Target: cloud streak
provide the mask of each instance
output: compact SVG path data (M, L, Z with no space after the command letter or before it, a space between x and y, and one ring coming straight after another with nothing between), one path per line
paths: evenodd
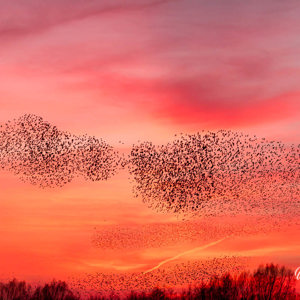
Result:
M138 1L134 0L126 1L126 5L123 1L98 1L89 2L81 1L75 2L68 0L64 0L62 1L45 1L42 3L38 3L34 1L16 1L12 3L9 3L5 1L0 1L1 6L3 7L2 12L0 15L3 21L0 25L0 35L2 39L14 39L32 34L41 33L56 26L60 26L70 22L83 20L87 18L101 15L107 13L114 12L118 13L133 10L147 9L153 6L159 5L171 1L169 0L150 0Z
M3 18L9 18L1 24L3 40L10 37L11 42L18 40L18 50L11 44L1 46L2 66L5 71L2 89L7 90L7 96L22 102L34 101L39 102L38 93L29 93L26 87L36 84L29 90L44 88L43 93L66 102L76 94L87 100L92 110L101 112L101 108L108 104L112 107L118 107L126 125L129 121L128 110L149 119L154 124L165 124L170 127L183 125L188 128L215 128L246 127L264 124L275 124L284 120L296 120L299 116L299 95L298 78L300 73L298 44L296 44L299 6L293 3L278 3L270 5L270 1L263 1L260 6L229 1L226 6L190 0L184 5L179 1L132 1L125 3L119 1L115 2L52 2L46 1L42 4L26 3L26 7L20 2L4 3ZM17 92L10 88L12 82L18 86ZM38 36L29 33L40 32ZM24 35L22 40L16 38ZM10 103L0 103L5 106Z
M230 235L216 241L210 243L206 245L191 249L191 250L186 251L168 259L164 260L157 265L150 269L144 272L144 274L150 273L151 272L159 268L163 265L169 262L177 259L181 257L198 251L207 249L208 248L218 244L227 239L232 235Z

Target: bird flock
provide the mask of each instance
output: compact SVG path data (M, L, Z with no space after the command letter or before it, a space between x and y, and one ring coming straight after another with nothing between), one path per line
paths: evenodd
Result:
M39 186L43 188L48 187L60 187L71 181L76 176L81 175L87 180L97 181L102 180L107 180L115 174L118 168L119 162L117 152L108 144L102 140L92 137L86 135L80 136L73 135L67 132L61 131L38 116L27 114L18 119L7 123L0 128L0 167L8 170L19 176L23 180Z
M299 205L299 154L300 147L292 145L288 146L282 143L248 136L242 133L223 130L216 132L200 133L180 136L168 144L159 146L146 142L133 146L129 160L129 172L133 177L135 186L134 190L136 195L141 197L145 203L157 210L177 213L182 212L188 213L201 211L205 215L212 215L216 212L223 212L229 214L267 211L271 213L282 212L289 209L294 205Z
M14 173L22 180L43 188L61 187L80 176L89 181L109 180L122 169L127 169L132 183L134 195L156 211L183 216L202 216L197 220L193 219L170 223L132 224L107 225L95 230L92 239L92 245L101 251L117 250L134 255L136 250L157 249L164 247L186 249L185 253L228 236L246 238L257 233L268 234L275 229L289 230L290 226L299 226L298 218L300 209L299 188L299 163L300 145L287 145L279 142L228 130L177 135L172 142L160 146L147 141L132 146L130 153L126 156L101 139L87 135L79 136L63 131L36 115L27 114L0 126L0 168ZM169 263L157 266L151 264L143 266L143 271L110 273L90 273L79 279L72 279L75 289L108 292L152 289L159 281L163 287L184 286L228 271L233 272L242 270L249 262L249 258L234 255L210 259L192 260L181 263L167 257L164 261ZM243 215L242 220L236 215ZM181 256L180 252L174 258Z
M164 287L185 287L208 279L215 275L221 275L227 272L234 274L263 262L270 249L266 247L266 254L262 251L258 257L251 255L247 248L243 252L243 247L235 253L231 247L231 241L226 245L226 236L242 245L246 241L251 243L257 235L263 240L268 240L271 233L278 232L289 237L291 228L299 228L299 221L288 218L275 218L267 215L263 216L221 217L209 217L175 222L139 224L105 225L95 231L92 238L92 245L97 248L99 256L104 258L108 255L118 255L119 260L135 257L134 266L117 267L111 272L105 271L105 264L100 272L91 271L82 277L72 280L74 287L85 291L89 289L93 292L127 292L131 290L137 290L146 291L157 286ZM225 242L223 250L202 251L205 247L221 240ZM258 245L258 252L263 249L264 245ZM110 269L114 269L113 264Z
M112 293L121 294L127 294L130 290L139 291L148 291L156 287L165 288L187 288L192 285L211 278L213 276L220 276L227 272L233 274L237 274L246 269L255 259L247 257L226 256L214 258L206 258L184 262L177 262L162 268L157 269L152 272L144 274L143 272L117 272L113 273L109 272L101 272L87 273L79 277L70 277L69 281L71 286L76 290L83 292L96 293L100 291L105 295Z
M38 116L27 114L17 119L10 121L0 127L0 167L13 172L23 180L42 187L60 187L69 182L76 176L82 176L87 180L97 181L109 179L121 169L127 167L133 183L134 194L142 199L150 207L163 212L197 214L208 216L222 213L226 214L245 213L292 213L299 209L299 161L300 145L286 145L280 142L271 141L228 130L190 134L176 136L174 140L164 145L155 145L151 142L143 142L132 147L128 157L123 156L113 147L101 139L85 135L77 136L58 129Z
M282 232L284 235L289 233L291 227L295 228L299 228L300 222L299 218L291 218L291 216L280 216L276 218L269 215L252 215L244 216L238 217L216 217L194 218L187 220L179 220L175 222L148 223L144 224L137 223L135 224L116 224L104 225L94 228L91 238L91 242L92 246L102 251L107 250L126 251L126 253L137 250L141 251L145 249L178 248L183 247L187 250L203 245L222 238L226 236L232 236L242 238L259 235L267 237L273 232Z

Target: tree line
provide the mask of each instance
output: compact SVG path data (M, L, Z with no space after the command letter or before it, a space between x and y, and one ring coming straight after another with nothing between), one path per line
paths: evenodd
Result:
M89 296L88 300L103 300L107 299L114 300L124 299L131 300L142 300L151 299L164 300L173 299L178 300L180 299L219 300L289 300L300 299L300 294L295 290L296 283L296 279L292 271L283 266L268 264L263 266L262 265L252 272L244 272L238 275L231 275L229 272L221 276L212 276L209 280L200 282L188 288L180 291L176 291L169 289L163 289L158 287L149 291L132 291L125 295L121 296L116 293L105 295L100 292ZM42 285L34 287L24 281L19 281L14 279L6 283L0 283L0 300L79 300L84 298L78 292L74 291L68 286L66 282L53 280L52 282Z

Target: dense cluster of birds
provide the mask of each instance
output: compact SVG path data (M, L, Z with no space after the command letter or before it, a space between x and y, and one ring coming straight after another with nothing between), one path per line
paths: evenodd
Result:
M201 215L213 215L221 212L225 214L246 213L252 212L263 213L267 211L274 214L295 208L295 204L299 209L299 181L300 177L299 160L300 146L288 145L278 142L248 136L242 133L225 130L221 130L217 132L206 132L180 136L167 144L159 146L149 142L144 142L132 147L128 165L135 186L134 190L136 195L141 197L145 203L157 210L177 213L184 212L188 213L201 211Z
M120 163L120 159L117 152L108 144L102 140L94 137L84 135L80 136L73 135L67 132L61 131L38 116L27 114L15 120L8 122L0 127L0 167L11 171L20 176L21 179L42 187L60 187L69 182L76 176L80 175L89 180L95 181L108 179L115 174Z
M134 183L134 193L151 207L157 210L175 213L200 213L204 216L220 214L253 213L283 214L296 212L299 208L299 161L300 145L296 146L249 136L242 133L225 130L177 136L175 140L164 145L155 145L150 142L144 142L133 146L127 158L119 154L113 147L102 140L85 135L77 136L58 129L38 116L27 114L18 119L8 122L0 127L0 167L10 170L24 180L42 187L58 187L70 182L75 176L82 175L85 179L96 181L109 179L121 168L126 166Z

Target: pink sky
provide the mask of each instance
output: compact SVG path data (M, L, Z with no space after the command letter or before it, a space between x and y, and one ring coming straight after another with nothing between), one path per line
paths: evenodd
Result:
M31 0L1 1L0 18L0 124L29 112L38 115L60 128L75 134L87 134L102 138L116 146L120 140L124 142L123 150L128 151L133 143L143 139L163 144L179 132L190 133L203 130L233 129L288 143L299 144L300 91L299 87L300 65L299 15L300 5L297 1L180 1L174 0L82 1L60 0L38 2ZM161 249L134 249L125 253L112 249L106 252L92 246L91 237L96 226L118 225L178 222L175 216L156 213L148 208L139 199L133 198L126 170L107 182L88 183L78 179L60 189L40 189L22 182L10 173L0 171L0 268L3 278L14 274L22 279L61 277L76 273L118 269L144 270L169 256L188 249L189 244ZM254 256L266 256L266 260L277 260L293 267L300 266L300 241L294 238L300 227L294 224L288 232L270 233L269 237L261 235L231 239L205 252L217 256L223 253L239 253Z

